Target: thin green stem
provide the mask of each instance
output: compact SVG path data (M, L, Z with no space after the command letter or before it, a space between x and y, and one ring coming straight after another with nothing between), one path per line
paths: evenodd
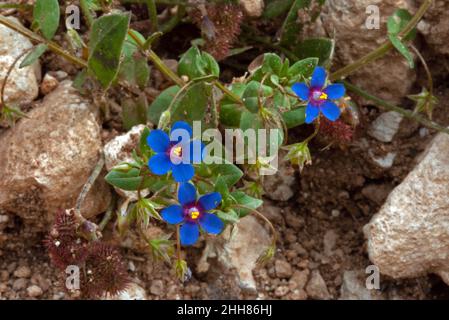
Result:
M83 67L87 67L87 62L71 54L52 41L48 41L35 33L23 27L0 15L0 23L17 32L23 35L32 41L40 43L46 44L50 50L63 57L67 60L79 66Z
M166 23L161 26L161 30L163 33L167 33L171 31L180 23L186 12L186 6L184 5L178 5L177 11L176 15L175 15L169 19Z
M388 41L383 44L373 51L362 57L356 61L338 70L330 75L329 78L330 81L336 81L341 80L345 78L350 74L364 66L382 57L394 47L390 41ZM399 37L402 38L410 33L416 26L432 4L433 0L425 0L414 16L399 34Z
M241 98L233 92L220 82L215 80L214 85L218 88L231 99L235 102L241 105L243 105L244 104Z
M152 32L158 32L159 28L158 23L157 10L155 0L145 0L147 8L150 21L151 25L151 28Z
M373 102L380 107L390 111L394 111L402 115L407 118L413 119L424 126L435 130L449 134L449 128L444 127L428 119L421 115L409 110L404 109L398 106L394 105L379 98L370 94L362 89L346 81L343 81L347 89L352 91L362 97Z

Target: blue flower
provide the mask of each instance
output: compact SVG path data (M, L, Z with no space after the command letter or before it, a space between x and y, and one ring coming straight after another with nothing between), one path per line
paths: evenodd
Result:
M163 175L171 171L176 182L188 182L194 175L194 168L192 163L201 163L204 146L201 141L191 140L193 134L192 129L186 122L179 121L173 124L170 134L171 137L177 135L177 140L172 141L167 133L159 129L151 131L147 138L147 144L157 153L149 159L148 165L152 173L159 175Z
M182 223L180 230L180 236L181 244L187 246L195 244L198 240L200 227L204 232L216 235L222 232L224 225L223 221L214 214L207 212L214 209L220 204L222 198L219 192L214 192L201 196L197 201L197 195L195 187L189 183L184 183L180 185L178 193L178 198L180 205L172 205L162 210L161 215L163 220L170 224L177 224Z
M326 87L325 86L327 75L325 69L321 67L315 67L309 87L306 83L295 83L291 88L300 99L308 102L305 113L306 117L305 122L309 124L313 122L318 117L320 112L328 119L331 121L336 121L340 116L341 110L332 100L341 99L345 94L345 88L343 84L332 84Z

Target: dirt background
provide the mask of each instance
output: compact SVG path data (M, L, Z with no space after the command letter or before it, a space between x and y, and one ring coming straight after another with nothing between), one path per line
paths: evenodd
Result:
M380 143L366 134L368 126L382 112L377 108L369 105L360 108L361 122L351 143L343 147L334 145L329 148L317 138L312 144L313 165L305 168L301 174L296 170L297 183L294 187L295 195L288 202L275 202L268 199L261 210L274 224L279 234L278 246L274 259L262 268L255 270L254 274L257 281L257 294L248 294L240 290L231 271L211 269L207 274L198 274L194 269L204 243L187 250L189 264L193 272L192 278L183 284L177 281L169 267L163 263L153 260L150 255L123 249L130 276L145 289L150 299L237 299L253 298L274 299L305 299L314 297L305 285L311 274L318 271L324 280L330 297L336 299L340 297L344 272L350 270L363 274L366 267L371 265L366 253L362 228L377 211L393 188L400 183L415 164L416 158L425 148L436 132L424 128L409 119L403 121L399 132L391 144ZM9 241L0 251L0 299L65 299L69 298L62 288L63 278L51 265L43 244L44 234L35 234L25 228L17 216L5 231ZM414 279L394 280L381 275L381 289L372 295L386 299L449 299L449 289L438 277L430 275ZM449 106L449 73L441 64L441 58L429 49L424 48L424 55L435 77L436 92L440 102L435 111L434 121L449 126L449 115L446 110ZM156 51L165 58L175 59L190 46L190 40L199 36L199 32L192 24L182 24L162 39ZM261 47L256 47L250 51L222 62L223 80L227 81L242 74L242 68L265 50ZM73 76L77 70L52 54L46 54L43 61L43 74L47 71L63 70ZM397 156L392 167L386 170L378 167L368 155L368 148L381 155L394 150ZM111 120L103 124L103 136L105 142L122 132L120 117L117 111ZM309 134L313 128L302 127L292 131L290 142L298 142ZM153 93L163 88L167 84L156 71L152 73ZM419 65L417 82L413 92L418 92L426 80L424 70ZM35 284L43 291L39 295L29 288ZM404 106L411 107L410 102L404 100ZM140 8L133 5L133 10Z

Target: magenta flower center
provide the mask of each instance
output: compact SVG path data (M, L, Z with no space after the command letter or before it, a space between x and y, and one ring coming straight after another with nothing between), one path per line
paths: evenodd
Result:
M196 221L200 218L202 213L202 209L198 205L194 204L192 205L188 205L188 206L184 208L184 215L186 219L192 221L192 222Z
M320 106L322 104L328 99L328 95L320 89L311 89L309 96L310 100L311 103L316 106Z
M167 152L171 160L175 159L178 160L182 159L183 152L182 147L176 144L172 146L168 149L168 152Z

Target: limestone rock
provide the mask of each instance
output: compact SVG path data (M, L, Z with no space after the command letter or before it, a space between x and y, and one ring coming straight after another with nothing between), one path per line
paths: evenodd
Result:
M109 171L115 166L123 162L134 162L132 155L132 151L137 148L140 138L142 132L145 127L144 125L138 125L131 128L131 130L124 134L116 137L110 141L104 146L105 164L107 170ZM124 197L133 201L137 200L137 192L133 191L125 191L115 187L116 192ZM141 192L143 197L147 196L149 191L144 190Z
M144 288L135 283L131 283L126 289L115 296L110 297L106 297L105 300L148 300L146 292Z
M408 0L327 0L324 6L320 18L320 22L328 35L335 36L336 44L336 59L339 65L343 66L351 63L375 49L387 39L386 21L398 7L414 11L414 1ZM364 67L350 76L350 80L357 85L386 100L397 103L408 93L416 78L415 70L409 68L407 61L398 53L393 50L384 57ZM380 20L379 29L368 30L366 24L368 18L367 7L373 5L379 7Z
M367 289L364 280L367 275L360 271L353 270L349 271L345 271L343 275L343 280L342 285L340 291L340 300L379 300L383 298L380 291Z
M389 111L382 114L372 123L367 133L372 137L382 142L391 142L398 131L403 117L402 115L398 113L393 111Z
M88 101L78 95L71 86L71 82L64 81L56 90L46 96L42 103L28 113L28 118L21 119L15 126L0 136L0 210L11 212L21 216L26 223L31 223L42 229L47 228L57 210L73 207L78 196L83 186L97 162L101 149L100 127L96 120L96 116ZM110 191L104 180L100 176L87 196L82 208L83 215L88 218L104 211L108 206L110 199Z
M38 79L40 76L40 66L38 62L33 65L20 69L19 66L21 62L26 56L25 52L34 46L26 37L25 37L3 25L0 25L0 86L2 86L8 71L16 59L23 54L23 55L16 64L13 70L9 76L5 88L5 102L13 104L26 104L32 102L39 94ZM7 18L17 24L21 23L14 17Z
M247 216L239 220L232 231L229 227L223 232L222 236L215 239L215 241L207 241L206 247L203 252L202 256L197 265L197 271L203 273L213 268L228 270L237 278L236 281L241 289L249 293L256 293L256 283L254 278L252 272L256 267L257 260L271 244L270 236L267 230L252 216ZM213 266L208 262L208 258L217 258L218 266Z
M379 267L381 273L395 278L414 277L429 273L439 274L448 285L449 283L449 199L448 195L449 183L449 136L441 132L435 139L423 155L420 162L409 174L400 185L393 190L380 210L364 228L364 233L368 243L368 252L371 261Z

